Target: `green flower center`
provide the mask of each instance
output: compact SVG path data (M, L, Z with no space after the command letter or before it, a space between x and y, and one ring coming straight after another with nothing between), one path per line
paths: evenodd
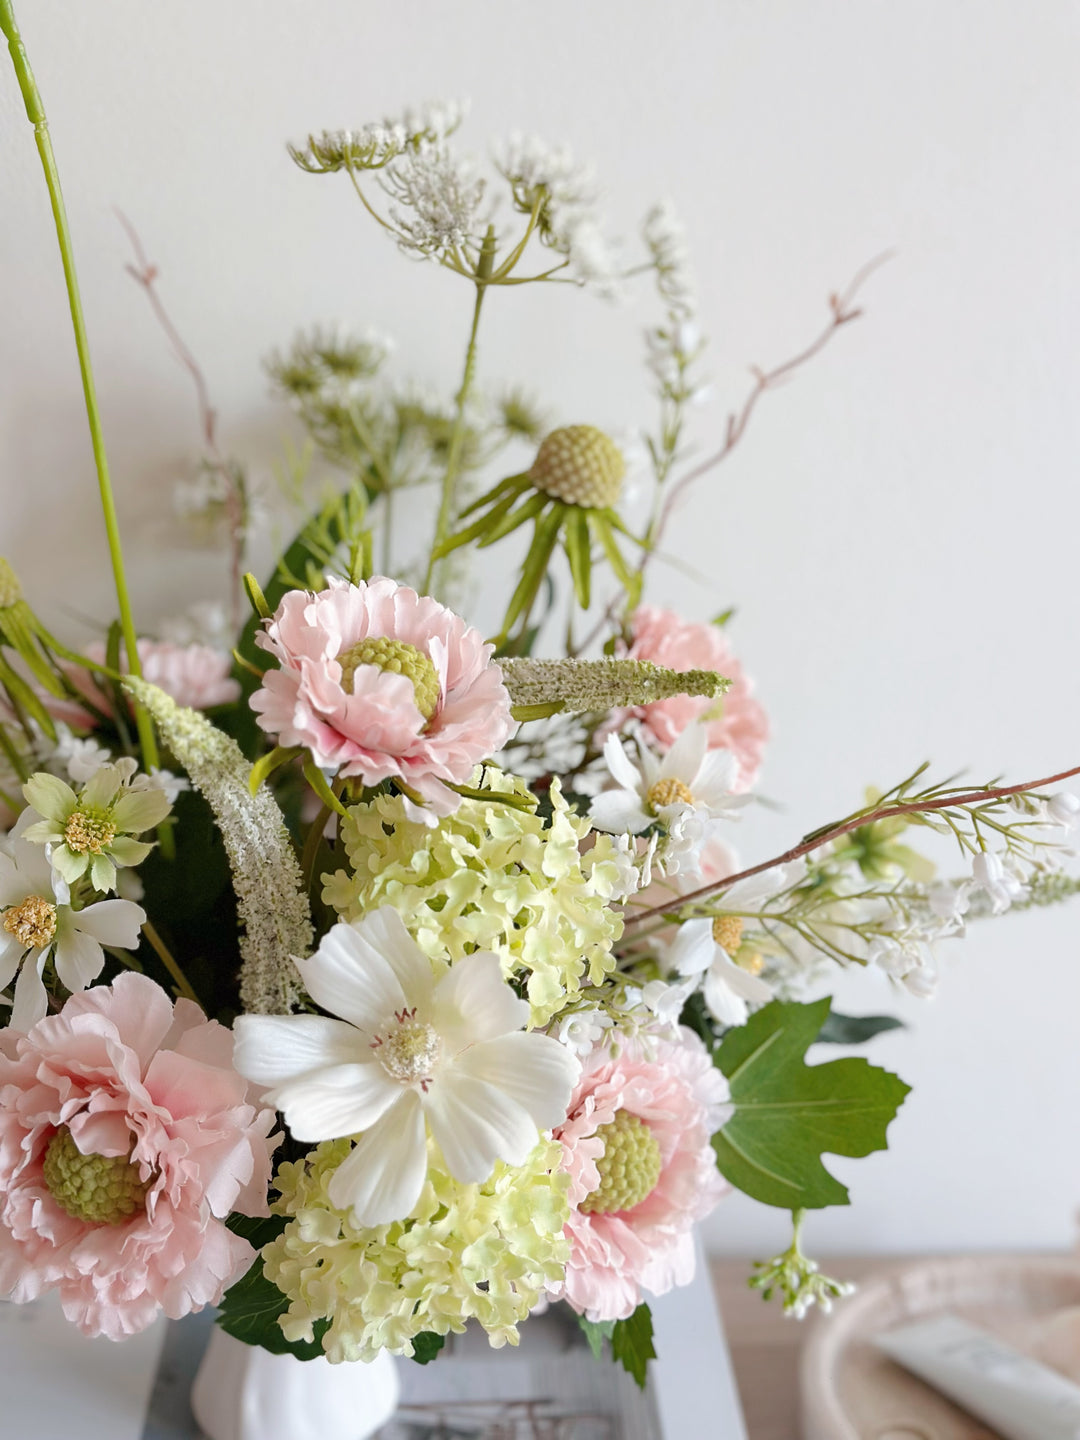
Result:
M55 905L41 896L30 896L17 905L9 907L3 914L3 926L11 934L26 948L43 948L54 939L57 926L57 913Z
M387 1073L405 1085L428 1080L440 1054L441 1042L437 1031L428 1023L416 1020L414 1013L403 1011L395 1017L395 1024L386 1034L378 1037L374 1043L380 1062Z
M99 855L110 845L117 833L115 824L107 812L95 810L74 810L65 824L64 836L67 846L73 853Z
M431 719L437 707L441 693L438 674L432 661L418 649L409 643L386 637L371 636L338 653L337 659L342 669L342 688L348 693L353 693L355 672L361 665L372 665L385 672L405 675L413 684L416 706L426 721Z
M626 463L618 447L604 432L590 425L573 425L553 430L542 443L528 475L535 488L565 502L596 509L607 509L619 499Z
M660 1148L648 1125L638 1117L625 1110L619 1110L611 1123L599 1126L595 1133L604 1142L604 1152L596 1163L600 1178L600 1185L586 1197L579 1207L585 1213L609 1214L631 1209L643 1201L654 1189L660 1177L662 1162Z
M43 1166L45 1183L56 1202L69 1216L87 1223L115 1225L124 1223L145 1207L145 1197L150 1181L141 1181L139 1167L126 1156L108 1157L96 1154L85 1155L80 1152L68 1128L61 1125L49 1143Z

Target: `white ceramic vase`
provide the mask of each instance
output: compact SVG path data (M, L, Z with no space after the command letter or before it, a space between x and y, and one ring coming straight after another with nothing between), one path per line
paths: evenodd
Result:
M371 1364L361 1362L332 1365L322 1357L306 1361L248 1346L214 1325L211 1339L197 1374L192 1393L192 1407L196 1418L209 1440L367 1440L390 1418L397 1406L400 1388L395 1359L382 1351Z

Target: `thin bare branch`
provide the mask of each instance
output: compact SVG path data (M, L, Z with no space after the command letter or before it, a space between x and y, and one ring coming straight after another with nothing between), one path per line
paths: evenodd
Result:
M654 907L626 918L624 932L634 929L650 920L700 902L766 870L788 864L850 832L881 821L912 814L951 809L1004 798L1023 793L1038 791L1080 774L1080 765L1051 776L1010 786L981 788L966 792L952 792L931 800L884 806L815 833L781 854L721 880L709 883L676 899L672 903Z

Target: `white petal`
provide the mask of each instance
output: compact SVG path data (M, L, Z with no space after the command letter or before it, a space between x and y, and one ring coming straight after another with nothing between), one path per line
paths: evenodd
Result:
M694 785L706 754L708 737L706 727L696 722L689 725L682 731L666 754L660 768L660 778L676 778L681 780L693 790Z
M705 754L700 764L695 785L695 793L703 800L710 796L721 797L729 796L736 778L738 767L734 754L727 749L717 748Z
M431 962L412 937L398 912L391 907L386 906L364 916L355 927L372 947L385 958L396 976L410 1007L422 1005L429 999L434 981Z
M24 949L23 945L12 935L5 931L0 931L0 990L6 989L16 974Z
M6 907L20 903L27 897L28 885L10 856L0 851L0 908Z
M512 1165L521 1165L538 1142L538 1128L520 1104L492 1085L474 1078L452 1064L441 1070L423 1101L425 1111L432 1134L439 1146L449 1170L461 1183L481 1183L489 1178L498 1158Z
M528 1003L518 998L502 977L500 962L496 956L487 952L477 952L458 961L438 983L432 999L431 1019L449 1054L453 1055L473 1043L520 1030L528 1022L530 1011Z
M74 791L60 779L45 772L38 772L29 778L24 788L24 795L30 806L44 819L55 822L63 822L76 806L77 798Z
M766 982L735 963L722 951L713 964L713 972L720 976L732 991L746 1000L756 1003L765 1003L772 999L773 993L771 988Z
M147 917L143 909L130 901L119 899L108 899L88 906L73 915L73 927L90 936L101 944L129 949L138 947L140 930Z
M788 866L776 866L738 882L722 892L724 903L735 909L747 908L748 903L766 898L786 888L789 883Z
M681 925L669 949L669 960L677 971L684 975L701 973L711 966L719 948L712 936L712 921L707 919L689 920Z
M624 789L603 792L592 799L589 816L594 827L612 833L640 833L649 827L655 818L646 813L637 794Z
M377 1226L405 1218L416 1205L427 1175L427 1149L424 1119L418 1096L412 1091L403 1091L399 1102L365 1133L331 1178L328 1188L328 1197L334 1206L343 1210L352 1209L354 1222L359 1226Z
M748 1017L748 1009L746 1001L731 990L720 975L710 969L706 977L704 988L704 997L708 1008L714 1017L724 1025L737 1026L744 1024Z
M41 976L47 951L39 950L27 955L15 986L13 1006L9 1025L12 1031L27 1032L46 1015L48 1006L47 996Z
M572 1092L580 1073L580 1065L565 1045L550 1037L535 1033L515 1033L482 1042L471 1047L456 1060L455 1069L500 1089L524 1108L540 1129L552 1129L564 1122Z
M104 964L104 953L100 944L90 935L83 933L70 925L70 911L64 918L68 923L62 923L58 929L55 950L55 963L57 976L66 988L73 992L81 991L87 988L100 972Z
M234 1066L245 1078L267 1089L329 1067L362 1063L371 1059L370 1042L362 1032L342 1021L315 1015L278 1016L244 1015L234 1021Z
M606 739L603 752L606 765L612 777L619 786L634 792L642 787L642 776L629 758L621 741L616 734L611 734Z
M366 938L361 926L339 922L331 928L311 958L295 961L309 995L324 1009L347 1020L371 1034L375 1034L384 1020L394 1012L407 1007L404 992L388 960Z
M406 1093L399 1084L391 1079L377 1062L369 1060L365 1063L338 1066L306 1075L267 1092L266 1099L283 1113L294 1139L305 1143L340 1138L366 1130L383 1117Z

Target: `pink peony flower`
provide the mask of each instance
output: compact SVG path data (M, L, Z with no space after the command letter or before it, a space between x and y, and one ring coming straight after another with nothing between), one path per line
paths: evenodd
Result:
M685 621L673 612L643 605L632 616L632 642L626 653L629 658L647 660L677 671L700 668L716 670L734 681L731 689L717 702L703 697L678 696L614 712L603 731L618 730L629 717L637 717L657 744L665 751L688 726L713 711L718 717L706 721L711 749L725 748L732 751L739 765L733 789L740 793L750 789L757 777L769 731L767 715L753 693L753 685L731 651L722 628L712 625Z
M498 750L515 730L500 668L491 661L493 647L448 608L385 577L354 585L332 578L327 589L315 595L297 590L287 594L258 642L280 661L280 669L268 671L251 702L262 727L284 746L304 745L318 765L374 785L391 776L418 792L436 814L451 814L460 801L442 782L467 783L475 766Z
M173 1319L218 1301L226 1288L250 1267L256 1252L222 1222L232 1209L265 1215L272 1143L267 1137L275 1116L248 1103L246 1083L232 1067L232 1035L186 999L172 1004L164 991L143 975L127 973L111 984L71 996L59 1013L41 1020L25 1035L0 1032L0 1293L21 1304L58 1288L65 1314L87 1334L119 1339L148 1327L160 1310Z
M710 1212L730 1187L718 1172L710 1139L730 1115L727 1084L696 1035L682 1028L676 1041L655 1038L624 1041L619 1055L612 1059L610 1042L599 1045L585 1062L564 1123L553 1133L563 1146L562 1168L572 1176L569 1197L572 1208L566 1230L572 1249L564 1279L550 1292L595 1322L627 1318L641 1301L643 1289L657 1295L694 1278L693 1226ZM634 1202L622 1209L608 1208L621 1202ZM611 1169L604 1164L610 1149Z
M240 683L231 676L232 661L229 655L204 644L178 644L168 641L138 639L137 646L143 677L166 692L181 706L194 709L205 709L235 702L241 695ZM98 641L84 647L86 657L100 664L105 661L105 646ZM126 650L121 646L121 666L126 666ZM85 688L77 678L75 684ZM91 676L85 676L92 687ZM96 698L87 690L90 699Z

